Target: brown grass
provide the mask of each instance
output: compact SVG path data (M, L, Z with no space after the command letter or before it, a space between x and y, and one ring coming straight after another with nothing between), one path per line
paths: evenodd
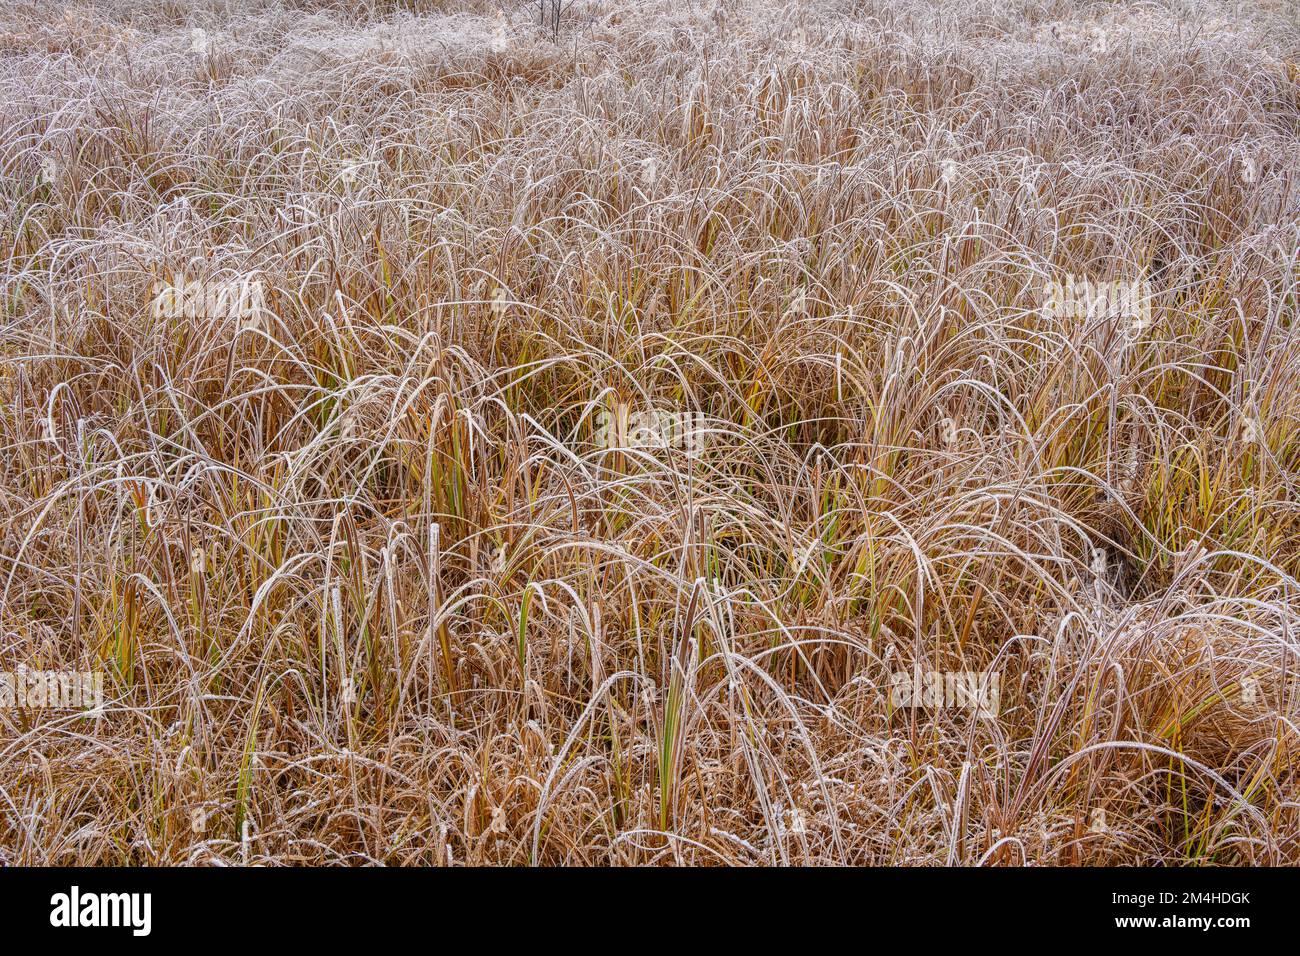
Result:
M0 331L0 668L104 670L108 697L100 712L0 709L0 864L1288 864L1300 859L1297 795L1300 347L1297 331L1298 30L1271 7L1240 17L1215 4L893 0L576 5L554 41L532 7L465 4L113 1L56 12L12 4L0 28L3 315ZM1151 323L1132 334L1116 316L1077 317L1039 308L1042 283L1063 276L1150 281ZM959 708L895 706L890 675L913 670L996 673L1002 689L996 720ZM180 281L262 281L267 310L253 319L160 311L156 289ZM703 446L605 447L596 425L618 412L702 416Z

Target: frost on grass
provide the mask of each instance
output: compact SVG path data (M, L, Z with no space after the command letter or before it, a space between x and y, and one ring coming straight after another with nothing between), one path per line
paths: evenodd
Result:
M907 863L911 864L1294 863L1299 859L1295 753L1300 359L1295 333L1300 95L1296 24L1280 4L929 2L575 3L555 30L531 5L112 1L57 9L11 3L0 18L0 302L0 670L103 672L106 699L93 713L0 708L0 863ZM1043 308L1042 289L1064 281L1084 290L1141 289L1141 311L1117 307ZM891 695L897 675L997 687L997 707L948 706L950 694Z

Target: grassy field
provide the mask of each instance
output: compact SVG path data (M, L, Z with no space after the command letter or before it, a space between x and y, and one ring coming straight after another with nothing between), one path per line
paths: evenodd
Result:
M1287 2L1014 0L576 1L563 11L462 0L113 0L67 6L7 2L0 25L0 670L102 673L103 702L91 708L0 706L0 864L583 864L1268 865L1300 862L1300 19Z

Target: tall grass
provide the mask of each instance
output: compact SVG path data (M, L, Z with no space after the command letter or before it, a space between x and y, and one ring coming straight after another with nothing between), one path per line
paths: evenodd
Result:
M113 0L87 7L12 3L0 24L0 257L0 665L105 671L108 699L99 713L0 709L0 862L32 864L1284 864L1300 860L1296 655L1300 650L1300 344L1297 316L1300 33L1280 5L968 1L574 3L555 30L533 4ZM1115 318L1044 311L1039 290L1064 275L1150 282L1151 321L1134 334ZM896 707L890 675L918 671L997 673L1002 697L993 720L956 707ZM260 281L266 308L251 316L160 310L157 289ZM598 424L630 413L702 422L697 445L603 441Z

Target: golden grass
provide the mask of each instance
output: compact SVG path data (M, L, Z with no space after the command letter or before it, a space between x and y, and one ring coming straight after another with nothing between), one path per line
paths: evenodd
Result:
M555 31L531 5L443 4L114 1L59 13L13 4L0 27L0 156L4 200L0 402L0 666L106 671L102 712L0 709L0 864L1289 864L1300 858L1297 794L1300 346L1297 336L1297 28L1267 7L1238 17L1235 4L869 1L575 4ZM1150 280L1151 324L1128 336L1117 317L1060 315L1039 308L1042 284L1063 276ZM909 670L996 673L1002 688L995 720L959 708L896 708L890 675ZM158 307L158 288L261 281L267 309L254 317L177 315ZM599 425L689 414L705 424L700 446L606 447Z

